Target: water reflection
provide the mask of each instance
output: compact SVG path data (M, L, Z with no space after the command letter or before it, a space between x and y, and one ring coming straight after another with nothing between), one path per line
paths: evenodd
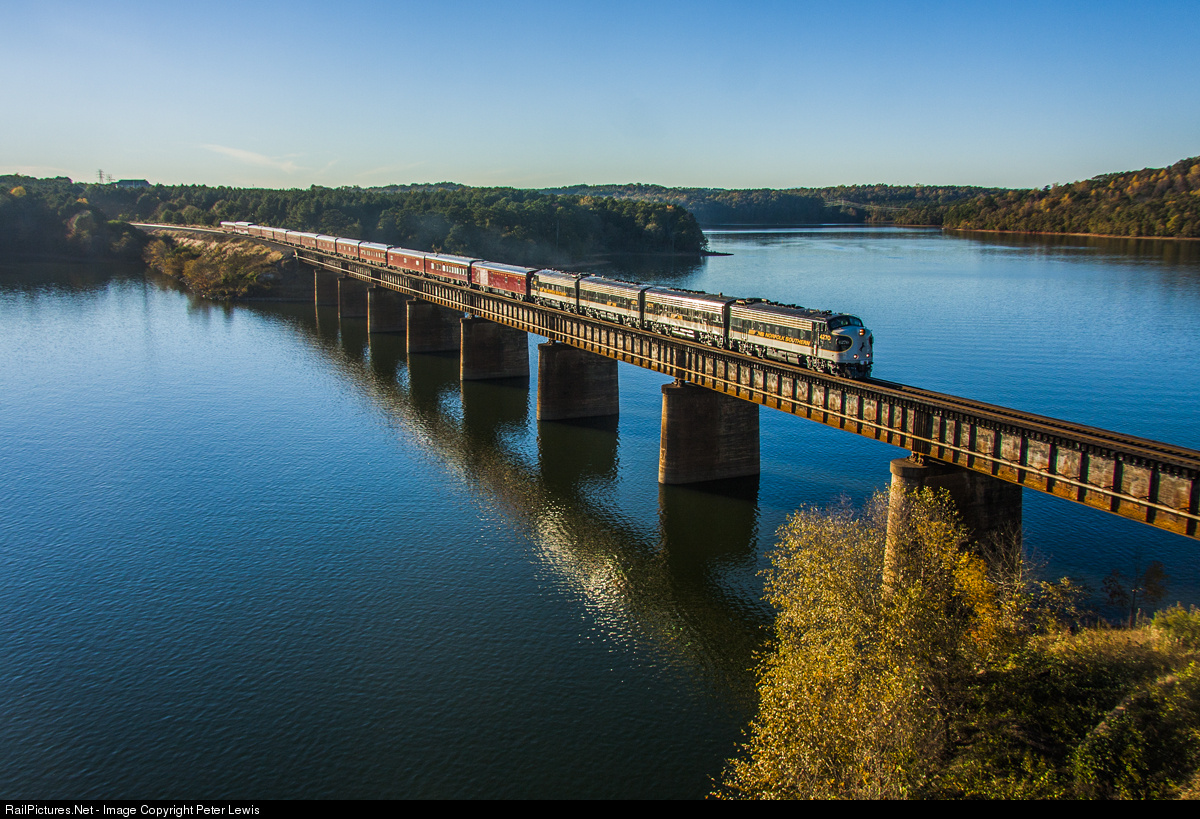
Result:
M351 322L338 333L330 332L325 315L308 306L308 321L287 322L351 384L389 418L401 435L415 439L436 461L468 482L483 503L503 509L505 518L522 523L532 539L537 560L568 582L606 633L651 641L655 648L702 672L727 701L748 708L754 697L749 670L768 618L758 600L744 600L724 589L721 575L733 565L754 565L757 539L757 480L724 482L699 489L667 487L660 491L657 532L647 531L622 513L619 498L611 492L619 476L618 420L537 423L531 418L529 386L511 381L460 382L457 353L404 355L403 336L371 336ZM253 305L249 308L261 314L295 313L280 305ZM536 424L536 453L524 452L522 446Z
M1018 250L1025 254L1073 257L1085 256L1097 261L1105 257L1124 263L1139 262L1170 266L1185 266L1194 273L1200 266L1200 242L1187 240L1128 237L1053 235L1007 234L979 231L956 231L945 234L951 238L960 238L992 247Z
M47 260L39 258L23 259L18 256L9 255L0 258L0 281L5 295L12 294L35 298L42 294L66 292L78 295L92 294L107 288L113 283L145 283L144 265L138 262L99 262L82 264L77 260Z
M619 420L616 416L568 421L540 422L537 429L539 462L539 470L551 491L564 492L568 497L588 492L603 492L615 481L619 462Z
M704 263L704 257L681 255L660 255L614 254L605 257L598 262L587 265L580 269L593 274L642 282L663 284L667 285L688 279L696 273Z

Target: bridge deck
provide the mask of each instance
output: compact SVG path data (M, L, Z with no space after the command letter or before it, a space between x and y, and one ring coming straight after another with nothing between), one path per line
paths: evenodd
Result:
M916 456L945 462L1193 538L1200 538L1200 452L1185 448L885 381L854 381L570 313L305 249L296 256L308 264L491 320L831 426L911 450Z

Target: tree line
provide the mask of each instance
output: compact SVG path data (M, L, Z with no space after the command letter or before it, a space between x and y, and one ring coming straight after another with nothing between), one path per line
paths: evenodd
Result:
M1193 157L1164 168L1149 168L1138 171L1105 174L1066 185L1051 185L1039 190L1015 190L978 197L946 207L942 223L945 227L966 230L993 230L1058 233L1081 233L1139 237L1175 237L1200 238L1200 157Z
M277 190L202 186L156 186L133 188L73 182L67 178L43 179L9 176L0 178L0 189L22 189L31 202L19 207L38 212L35 233L48 235L65 230L65 222L76 210L87 210L104 221L215 225L222 221L243 221L410 247L418 250L472 255L508 262L544 265L566 264L609 253L702 253L707 242L694 217L679 205L579 195L552 195L509 188L476 188L447 184L364 189L355 187ZM0 220L16 197L7 194L0 203Z
M596 196L679 205L693 213L701 224L708 226L738 224L781 225L887 223L901 225L929 225L961 230L993 230L1040 233L1076 233L1139 237L1200 238L1200 157L1191 157L1167 167L1105 174L1087 180L1030 190L960 186L855 185L814 188L728 190L712 188L675 188L638 184L588 186L579 185L548 189L551 193Z
M126 223L112 218L88 199L88 186L76 184L65 178L43 180L20 176L0 176L0 251L85 256L112 256L138 259L146 242L146 236Z
M670 188L656 185L627 184L623 185L579 185L547 189L547 193L599 196L678 205L692 212L700 224L707 226L742 224L786 226L817 224L857 224L883 222L906 224L940 224L940 215L948 205L986 194L1003 194L1005 190L967 186L940 186L852 185L818 188L768 189Z

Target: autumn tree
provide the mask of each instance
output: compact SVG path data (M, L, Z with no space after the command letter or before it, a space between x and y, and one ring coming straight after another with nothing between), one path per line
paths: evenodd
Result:
M948 497L925 490L907 497L905 519L892 529L904 547L902 583L885 586L883 572L888 526L886 493L875 497L864 512L803 509L791 516L783 528L768 576L767 598L777 611L774 640L759 669L760 706L741 756L731 762L718 795L739 798L902 798L921 794L932 769L924 762L941 758L948 742L948 720L956 705L960 680L1013 637L1017 602L982 559L963 547L968 540Z

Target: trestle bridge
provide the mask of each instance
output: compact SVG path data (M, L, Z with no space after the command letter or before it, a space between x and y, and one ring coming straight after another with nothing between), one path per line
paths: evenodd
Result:
M550 339L538 347L537 402L539 421L618 414L616 365L621 361L671 376L676 382L664 386L659 481L673 485L758 474L758 404L910 450L911 456L891 462L893 487L945 486L955 498L967 524L980 533L1020 525L1021 489L1032 489L1192 538L1200 538L1200 451L881 380L850 380L480 291L310 249L296 249L297 260L313 268L317 304L337 303L342 317L367 317L368 332L406 332L409 352L460 350L463 379L529 377L527 333Z

